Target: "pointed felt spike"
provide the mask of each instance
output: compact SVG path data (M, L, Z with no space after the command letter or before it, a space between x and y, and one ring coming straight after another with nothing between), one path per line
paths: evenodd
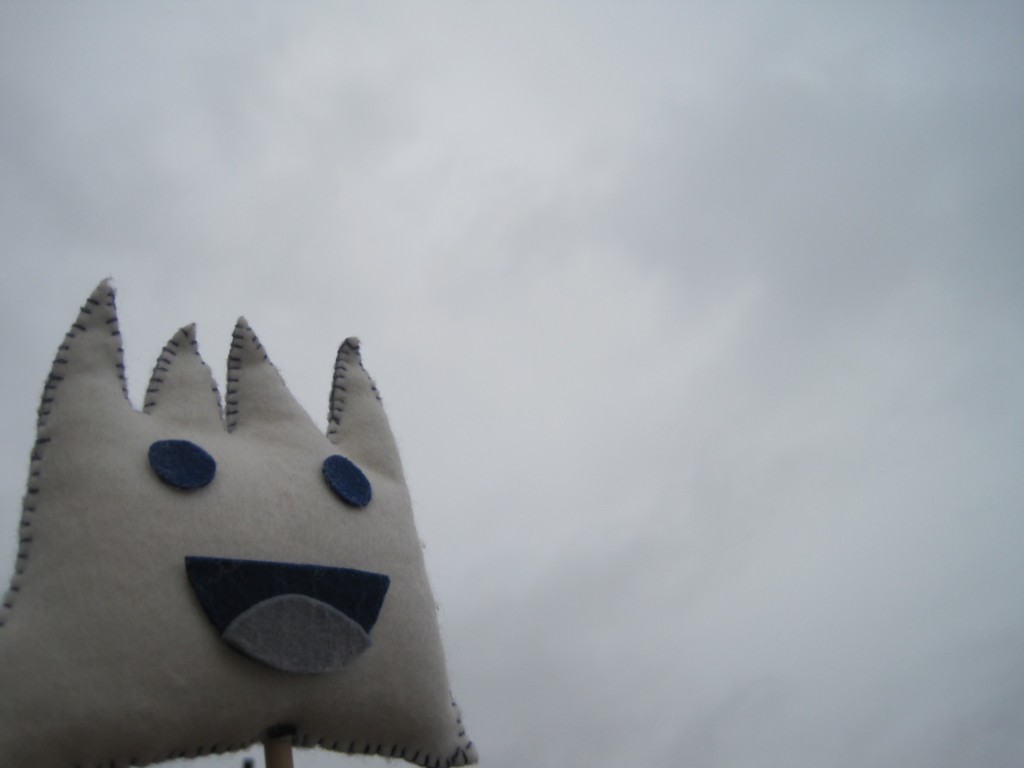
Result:
M397 446L375 384L362 365L359 340L353 337L345 340L339 349L336 360L329 410L328 439L345 455L364 468L369 468L397 478L403 477Z
M154 368L145 397L144 412L158 416L160 420L186 427L207 427L222 423L221 407L219 393L211 371L199 354L195 332L195 325L191 324L179 330L168 342L163 349Z
M37 437L31 453L27 492L23 500L19 545L11 587L0 606L0 627L21 589L21 582L35 537L37 506L41 493L40 480L44 457L50 447L69 438L89 439L100 435L107 437L111 433L109 415L133 411L127 396L122 350L113 290L106 279L101 282L87 299L59 347L43 390L37 414Z
M239 318L233 333L228 362L226 405L225 410L228 431L243 430L256 430L267 428L272 432L282 428L292 429L296 424L313 426L311 419L287 388L276 367L272 364L257 337L244 318Z
M115 407L130 407L124 370L123 353L113 290L107 279L99 284L86 301L58 349L39 405L37 425L40 430L62 414L85 410L100 413L108 401L116 401Z

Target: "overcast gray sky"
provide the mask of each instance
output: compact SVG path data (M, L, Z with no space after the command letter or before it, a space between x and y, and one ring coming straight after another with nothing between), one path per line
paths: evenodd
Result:
M244 313L293 390L314 417L324 421L335 350L344 337L358 334L400 440L442 623L454 689L485 766L1017 768L1024 763L1024 160L1024 11L1018 2L591 2L349 2L0 2L0 313L0 570L10 574L38 397L56 347L90 289L111 275L117 292L132 396L138 403L159 349L178 327L196 320L201 350L222 381L233 321ZM327 752L298 753L299 768L343 766L354 759ZM240 766L239 755L189 763L197 768Z

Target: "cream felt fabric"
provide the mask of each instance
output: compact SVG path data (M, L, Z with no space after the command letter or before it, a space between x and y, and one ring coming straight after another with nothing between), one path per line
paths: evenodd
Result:
M474 764L476 755L451 698L436 615L397 449L373 382L362 368L357 341L349 339L338 351L326 437L293 398L246 322L240 319L232 339L224 413L211 374L197 352L193 327L182 328L160 354L141 413L132 407L125 394L121 347L112 289L104 282L90 297L59 350L44 391L22 520L17 567L0 613L0 767L19 768L121 767L244 748L278 725L294 728L294 745L397 757L425 766ZM359 569L389 576L390 583L367 648L337 672L293 675L233 651L206 617L185 575L185 556L218 557ZM208 486L185 491L162 483L147 461L147 448L157 440L190 440L216 459L216 473ZM321 464L334 453L350 458L370 480L373 496L365 509L345 505L324 481Z

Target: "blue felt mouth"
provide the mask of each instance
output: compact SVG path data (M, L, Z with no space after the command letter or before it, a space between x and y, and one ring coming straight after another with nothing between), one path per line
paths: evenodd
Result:
M310 673L334 671L342 667L370 646L369 634L377 620L390 583L388 575L345 568L212 557L186 556L185 563L187 576L203 610L226 642L247 656L282 671Z

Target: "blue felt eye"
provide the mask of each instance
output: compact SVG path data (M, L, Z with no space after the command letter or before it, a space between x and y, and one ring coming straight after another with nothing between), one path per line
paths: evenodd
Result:
M210 454L194 443L184 440L161 440L151 444L148 453L149 462L154 471L163 482L176 488L188 490L204 487L213 480L216 470L216 462Z
M349 505L357 507L364 507L369 504L372 494L370 482L363 472L350 460L338 454L327 457L323 463L322 470L324 478L336 495Z

